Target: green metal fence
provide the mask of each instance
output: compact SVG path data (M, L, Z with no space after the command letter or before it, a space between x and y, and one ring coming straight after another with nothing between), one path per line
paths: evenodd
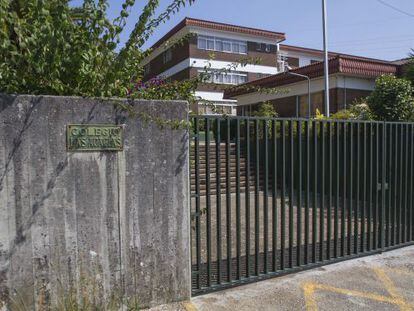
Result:
M410 244L414 241L413 226L413 178L414 174L413 153L414 123L397 123L245 117L212 117L198 116L192 118L193 131L190 149L191 181L192 243L192 286L194 295L234 286L343 260L376 253Z

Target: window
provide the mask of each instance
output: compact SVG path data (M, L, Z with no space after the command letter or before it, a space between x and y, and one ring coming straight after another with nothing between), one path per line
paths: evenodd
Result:
M223 51L223 41L221 40L217 40L217 38L215 42L216 46L215 47L216 51Z
M262 44L260 43L256 43L256 49L257 51L261 51L262 49Z
M231 53L242 54L247 54L247 42L229 39L223 38L203 36L198 36L198 41L197 45L199 49L208 50Z
M224 74L220 73L216 73L214 76L214 83L222 84L223 82L223 78Z
M163 56L163 60L164 64L165 64L171 61L172 59L172 53L171 49L168 49L168 50L164 52Z
M240 53L243 54L247 54L247 44L240 44Z
M207 39L203 37L200 37L199 35L198 40L198 49L206 49L207 47Z
M214 38L208 38L207 41L207 50L215 50L215 43Z
M299 58L289 57L287 57L286 60L289 66L292 67L299 67Z
M233 85L237 85L242 84L247 82L247 74L236 72L223 72L213 73L209 75L204 72L206 71L200 70L199 71L199 76L203 76L203 82L207 83L226 84Z
M223 44L223 51L226 52L231 52L231 42L227 41L224 41Z
M240 75L238 76L239 78L239 83L237 84L242 84L247 82L247 75Z
M271 52L271 45L270 44L266 44L266 50L265 48L266 52Z
M225 74L224 77L224 83L227 84L232 84L232 76L229 74Z
M232 51L235 53L239 53L239 44L235 42L233 43L232 44Z

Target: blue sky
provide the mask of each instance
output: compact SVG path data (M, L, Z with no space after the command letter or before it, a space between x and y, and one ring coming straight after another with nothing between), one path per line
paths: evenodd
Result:
M328 19L329 49L333 51L370 57L392 60L406 57L412 47L414 49L414 0L327 0L328 8ZM147 45L152 44L186 16L282 32L286 33L286 44L296 45L313 48L322 48L321 7L321 0L292 0L288 1L270 0L196 0L193 5L182 10L165 24L158 28L156 32ZM132 29L139 15L143 0L137 0L137 5L133 10L127 28L124 40ZM110 4L109 14L113 17L119 12L122 0L109 0ZM169 4L171 0L162 0L159 12ZM381 3L382 1L396 8L394 9ZM74 3L82 1L75 0Z

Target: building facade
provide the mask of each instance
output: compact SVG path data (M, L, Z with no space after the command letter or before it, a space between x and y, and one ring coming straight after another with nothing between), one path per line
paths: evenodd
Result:
M144 68L144 82L155 77L160 77L172 80L185 80L210 71L214 73L197 89L195 95L201 99L197 107L192 107L193 112L201 114L223 113L230 114L235 114L237 101L223 98L225 88L245 83L266 77L280 72L277 63L277 45L285 39L284 33L270 31L188 18L186 18L163 37L151 48L152 52L143 62ZM177 45L177 40L184 37L188 38ZM261 60L254 63L250 60ZM231 71L223 70L231 67ZM213 104L216 109L211 109Z
M280 117L302 117L315 116L317 109L325 115L324 76L324 62L316 62L311 64L265 78L248 83L247 86L253 86L258 89L263 88L271 88L275 90L271 93L259 92L250 87L226 91L224 97L234 99L238 101L237 115L251 115L253 111L257 110L262 102L271 102ZM350 106L357 100L370 94L374 88L376 78L384 74L398 75L401 69L399 65L391 62L346 55L338 55L329 58L330 102L330 113L334 113ZM308 81L304 78L293 75L291 73L310 77L310 90L308 91ZM308 99L309 92L311 97L310 106Z
M151 52L143 62L144 70L144 82L156 77L178 81L190 79L201 75L208 77L199 86L195 94L200 101L190 109L197 114L229 114L250 115L262 101L272 101L280 116L305 116L309 109L305 107L308 95L306 80L288 75L287 70L307 75L312 79L311 114L315 114L316 108L323 112L324 101L323 86L323 51L283 44L286 37L284 33L220 23L190 18L185 18L150 48ZM397 72L399 66L390 62L329 52L331 72L331 86L330 95L333 103L332 110L336 111L350 104L356 99L367 95L373 90L375 78L380 74ZM258 87L281 87L281 91L278 95L260 94L251 90L238 91L233 87L243 85ZM344 63L351 63L355 66L362 68L380 67L385 70L362 72L341 72Z

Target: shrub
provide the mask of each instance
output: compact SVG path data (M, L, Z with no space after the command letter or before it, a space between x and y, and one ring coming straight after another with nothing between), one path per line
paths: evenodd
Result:
M344 109L337 112L331 115L331 119L342 120L372 120L373 118L372 112L366 102L366 98L364 98L354 102L354 104L348 109Z
M413 94L414 88L408 80L389 75L383 75L376 80L375 88L371 95L367 97L366 101L375 119L383 121L411 121L414 117L414 99Z
M252 116L263 117L278 117L278 115L275 109L273 104L269 102L264 102L259 105L259 109L255 111L252 112Z

